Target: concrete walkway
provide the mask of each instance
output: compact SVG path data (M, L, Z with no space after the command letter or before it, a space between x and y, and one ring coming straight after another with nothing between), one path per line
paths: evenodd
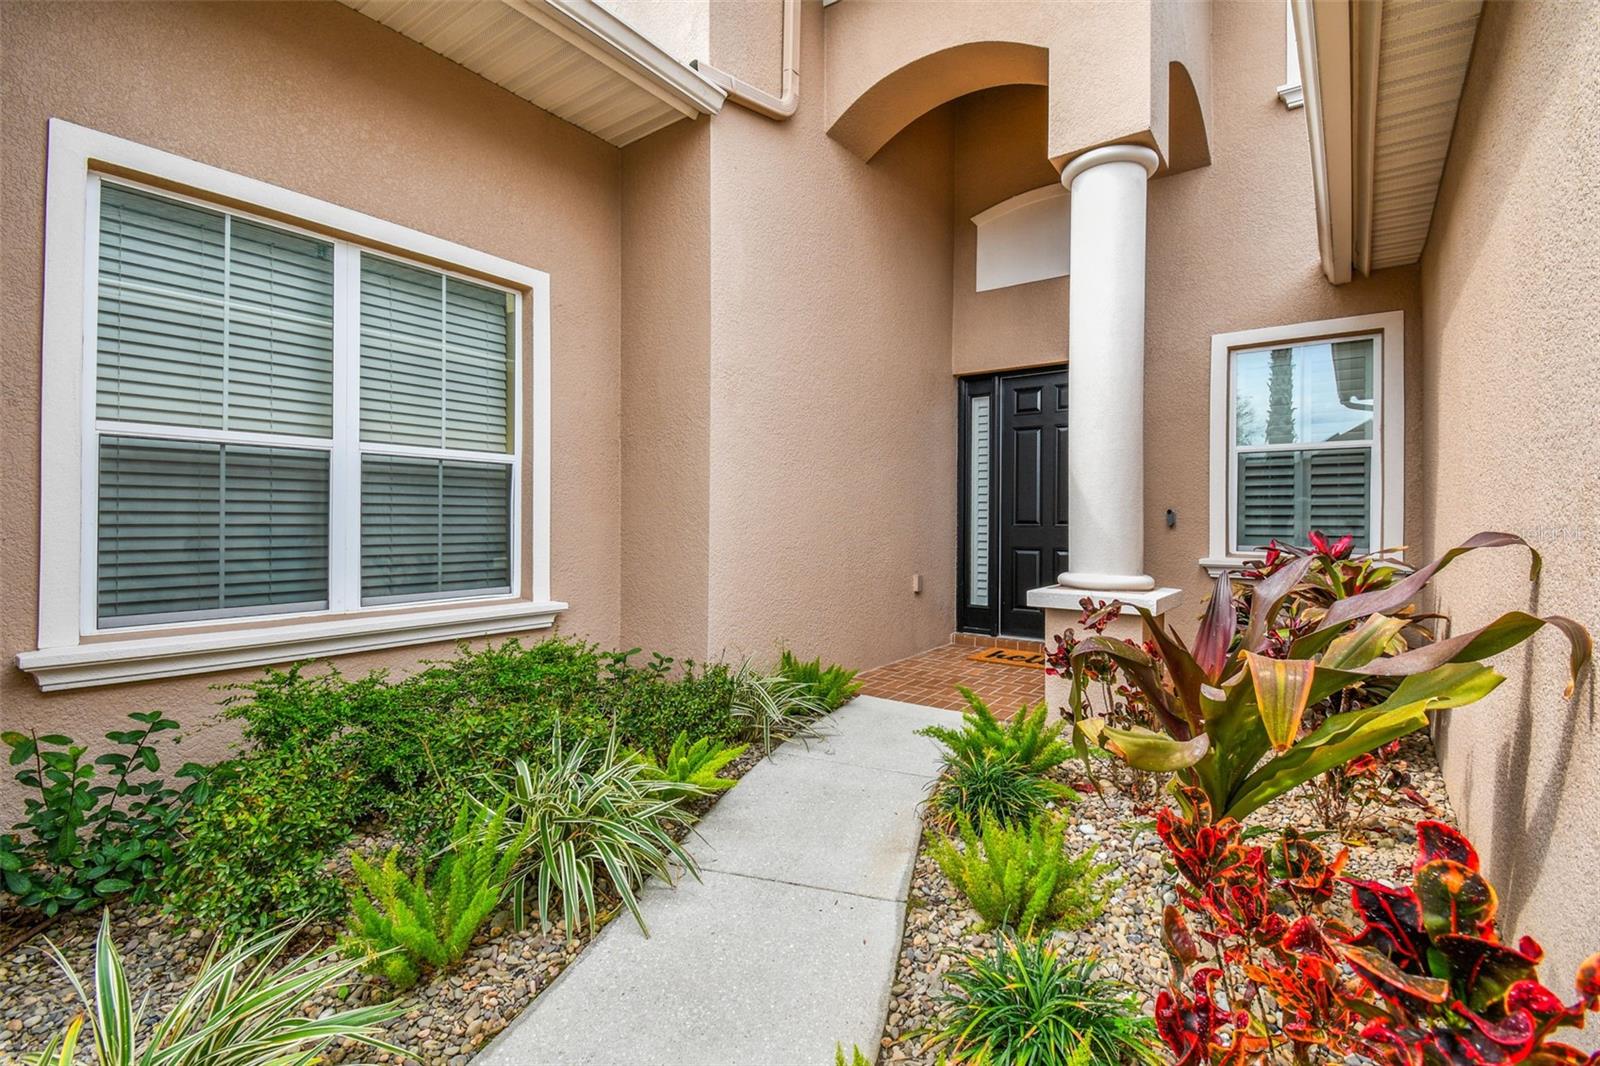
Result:
M860 1046L871 1057L878 1041L895 969L920 825L916 809L939 766L939 745L913 731L930 723L956 720L948 711L862 695L821 723L825 739L786 743L756 767L701 822L689 848L702 867L702 882L686 879L674 889L652 884L642 893L642 909L652 934L646 939L626 913L613 920L564 973L477 1058L475 1064L529 1066L829 1066L836 1043Z

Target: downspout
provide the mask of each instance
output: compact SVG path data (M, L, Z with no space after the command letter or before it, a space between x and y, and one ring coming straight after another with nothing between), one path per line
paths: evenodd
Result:
M797 110L799 94L798 60L801 23L801 0L783 0L783 26L781 96L774 96L703 61L695 60L690 64L708 80L725 91L728 99L758 113L775 120L785 120L793 116Z

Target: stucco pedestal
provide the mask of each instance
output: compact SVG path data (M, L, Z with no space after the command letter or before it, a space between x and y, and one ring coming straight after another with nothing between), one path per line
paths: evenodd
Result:
M1158 620L1182 603L1183 591L1177 588L1163 587L1145 591L1108 592L1055 585L1031 589L1027 595L1027 605L1043 608L1045 613L1045 646L1053 649L1055 637L1071 628L1083 637L1079 621L1083 608L1081 602L1086 595L1098 602L1119 601L1124 605L1119 617L1112 620L1103 633L1109 638L1141 641L1146 638L1144 622L1135 608L1142 607ZM1067 707L1070 691L1069 678L1047 675L1045 682L1045 699L1051 712L1058 712ZM1090 693L1091 703L1097 694Z

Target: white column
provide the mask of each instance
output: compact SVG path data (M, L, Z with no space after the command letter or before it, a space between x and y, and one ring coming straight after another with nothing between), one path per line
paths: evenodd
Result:
M1070 161L1060 178L1071 194L1068 366L1069 390L1069 572L1059 575L1059 584L1080 590L1135 591L1152 589L1155 583L1144 571L1144 330L1146 275L1146 199L1148 179L1159 161L1153 150L1132 144L1096 148Z

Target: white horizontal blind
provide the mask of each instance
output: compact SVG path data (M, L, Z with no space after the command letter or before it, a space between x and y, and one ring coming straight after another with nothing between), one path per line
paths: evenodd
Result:
M969 493L969 577L968 604L985 608L989 603L990 571L990 532L991 396L972 396L970 403L969 475L971 482Z
M109 420L325 437L332 431L333 298L332 244L107 182L101 191L97 374L99 418Z
M1378 338L1366 337L1343 341L1319 342L1234 353L1231 439L1234 451L1233 494L1233 551L1264 549L1272 540L1305 545L1312 530L1334 537L1350 535L1358 552L1374 548L1374 455L1378 439L1374 385L1378 371Z
M361 262L361 601L370 605L464 593L510 592L510 534L512 458L511 390L515 319L513 298L506 292L366 253Z
M518 298L503 290L340 245L341 287L335 284L335 242L161 193L99 178L94 339L95 422L86 444L95 458L94 624L113 627L324 609L332 603L385 603L512 590L516 462L512 412ZM336 363L359 399L336 434L333 385ZM360 491L330 496L334 461L360 477ZM333 557L336 527L347 530L360 570ZM360 332L337 325L357 315Z
M98 588L102 624L111 625L179 620L200 616L258 612L260 608L313 610L326 607L328 556L328 454L320 451L142 438L103 436L100 441Z

